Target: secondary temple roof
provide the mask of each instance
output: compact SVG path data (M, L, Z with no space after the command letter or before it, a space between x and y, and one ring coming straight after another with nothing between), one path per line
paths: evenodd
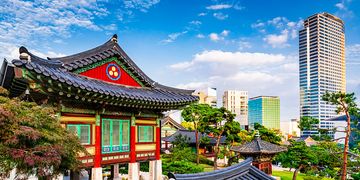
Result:
M9 89L13 96L18 96L24 93L27 87L34 88L35 84L41 85L40 89L48 95L55 96L65 96L61 99L75 100L73 99L85 100L95 103L103 103L118 106L165 110L174 109L199 100L196 96L190 94L194 91L174 88L165 86L158 83L149 78L133 61L122 49L117 42L117 35L114 35L111 39L104 44L90 50L69 56L58 58L51 58L43 59L31 53L24 47L19 48L20 55L20 59L11 61L15 67L9 66L3 67L1 71L1 85Z
M249 158L239 163L235 165L234 165L221 169L210 172L197 173L193 174L168 174L169 178L173 178L177 180L226 180L224 179L231 180L273 180L275 179L263 172L257 168L251 165L252 161L252 158Z
M238 152L242 155L255 154L275 154L284 151L286 151L286 148L266 141L261 140L261 138L260 137L256 137L253 141L250 142L240 146L234 146L229 149L236 152Z
M184 137L188 137L189 140L188 141L189 144L195 144L196 142L196 138L195 131L189 130L179 129L179 130L170 136L169 136L162 138L162 141L168 142L172 142L176 141L176 136L182 135L180 136ZM209 137L210 139L210 144L216 144L216 139L208 135L204 134L198 133L199 140L204 137ZM220 144L224 144L226 139L225 135L224 137L223 135L220 140Z

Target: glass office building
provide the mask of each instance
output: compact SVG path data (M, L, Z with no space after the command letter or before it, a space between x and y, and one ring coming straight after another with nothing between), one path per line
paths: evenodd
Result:
M249 99L248 107L249 109L249 116L248 114L249 124L251 128L256 123L258 123L268 128L279 129L280 129L280 98L276 96L258 96Z
M304 28L299 31L299 65L300 97L300 117L307 116L316 118L321 121L327 119L337 116L336 111L336 106L325 103L322 98L326 91L333 92L346 92L345 57L345 35L344 22L336 16L326 13L320 13L311 16L304 20ZM305 136L318 134L318 130L314 130L310 131L302 131L300 135Z

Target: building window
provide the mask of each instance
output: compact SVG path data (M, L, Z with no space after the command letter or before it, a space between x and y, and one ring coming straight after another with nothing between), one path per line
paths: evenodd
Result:
M108 119L102 119L102 152L105 153L120 152L124 152L129 151L129 128L130 128L129 124L129 120Z
M67 127L68 131L72 132L73 133L78 136L79 140L80 138L80 143L84 145L89 145L90 143L90 133L91 135L90 129L90 125L88 124L68 124Z
M152 126L138 126L138 142L154 142L154 127Z

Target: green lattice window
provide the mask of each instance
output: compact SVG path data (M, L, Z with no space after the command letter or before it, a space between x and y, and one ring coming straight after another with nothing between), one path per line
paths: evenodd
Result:
M138 126L138 142L154 142L154 127L152 126Z
M89 145L90 144L91 136L90 125L88 124L68 124L67 127L68 130L78 136L80 140L81 144L85 145Z
M129 120L109 119L102 119L102 152L104 153L121 152L125 152L129 151L129 142L130 122Z

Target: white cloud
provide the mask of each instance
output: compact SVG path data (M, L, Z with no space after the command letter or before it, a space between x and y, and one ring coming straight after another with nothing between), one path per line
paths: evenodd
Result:
M182 89L202 89L206 88L211 84L208 82L189 82L191 83L183 84L179 84L175 87Z
M213 13L213 15L216 19L220 20L224 20L228 18L228 15L226 14L224 14L220 12L218 13Z
M262 22L259 22L251 24L251 27L254 28L263 28L265 25L266 24Z
M231 32L228 30L223 30L221 33L221 35L225 37L229 35L228 34Z
M346 9L346 8L343 2L341 2L334 5L340 10L342 10Z
M288 36L289 32L288 30L284 30L280 33L282 34L271 34L266 36L266 37L262 39L269 44L274 48L280 48L287 47L290 45L286 42L288 41Z
M204 12L200 13L199 12L198 16L206 16L208 14L206 13L202 13Z
M210 40L216 42L222 40L224 40L226 36L227 37L229 35L230 31L228 30L223 30L220 34L213 32L215 33L210 33L209 36Z
M240 40L239 43L239 50L241 51L242 50L251 48L253 46L250 44L251 43L246 41Z
M360 65L360 44L351 44L353 45L348 45L346 48L346 62L347 64L356 65Z
M123 2L126 9L135 9L139 10L143 12L147 12L151 7L159 3L161 1L159 0L124 0Z
M202 22L197 20L196 20L189 22L190 24L199 26L200 24L201 26Z
M178 32L169 34L167 39L160 41L164 44L167 44L175 41L178 37L187 33L189 31L181 31L183 32Z
M209 37L211 41L215 41L215 42L220 40L223 38L221 37L216 33L212 33L208 35L210 36Z
M197 34L196 37L201 39L206 37L202 34Z
M219 4L215 5L212 5L205 8L211 10L216 10L227 9L232 8L232 5L226 4Z
M287 58L280 54L253 53L245 52L230 52L218 50L212 50L210 51L204 51L200 53L195 54L193 60L174 64L170 66L173 69L182 70L194 67L195 66L201 64L215 63L221 65L239 66L243 67L256 66L260 66L268 64L278 63L283 61Z

